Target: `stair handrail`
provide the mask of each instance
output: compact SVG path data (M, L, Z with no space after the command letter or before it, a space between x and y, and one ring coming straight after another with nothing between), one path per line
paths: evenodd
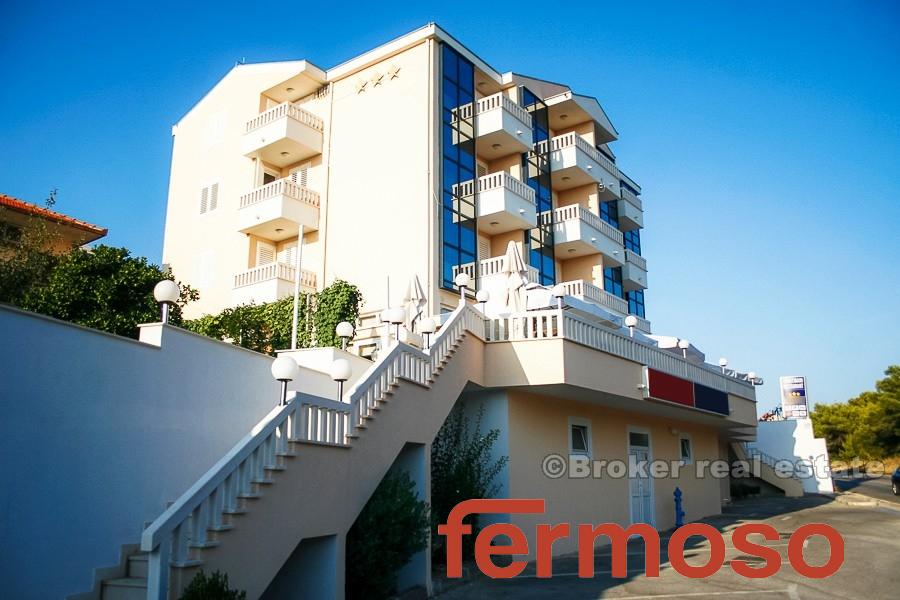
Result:
M351 413L353 420L353 429L361 425L374 408L379 398L393 385L402 379L428 388L432 377L453 346L466 330L484 340L484 315L469 305L462 305L455 310L437 333L428 349L422 350L401 342L396 342L387 353L369 368L366 372L344 396L345 401L351 405Z
M345 445L347 435L355 431L382 392L400 378L430 388L430 378L464 332L469 331L484 339L484 316L470 306L460 306L443 325L429 348L423 351L403 343L396 343L387 354L377 360L339 402L315 399L299 394L286 405L274 408L199 479L143 531L140 548L148 553L148 598L162 600L167 599L170 563L185 565L190 563L188 556L190 547L205 544L208 530L222 524L222 513L238 507L238 497L251 492L253 481L265 477L265 466L276 464L277 452L286 452L288 442L300 434L301 439ZM322 433L317 420L310 435L310 419L317 419L317 410L333 415L327 432Z

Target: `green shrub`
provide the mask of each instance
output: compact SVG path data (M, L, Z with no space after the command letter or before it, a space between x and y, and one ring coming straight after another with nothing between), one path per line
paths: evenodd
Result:
M293 296L273 302L259 305L249 304L226 309L215 315L207 315L184 323L185 328L200 334L226 341L262 353L273 353L277 350L290 348L291 342L293 307ZM357 287L342 280L338 280L317 294L301 293L299 300L298 323L298 348L339 346L335 333L335 327L341 321L356 322L363 299Z
M160 321L160 310L153 296L153 288L161 279L172 279L169 274L143 257L133 257L128 249L99 245L89 250L77 248L55 258L51 268L22 291L21 297L7 299L25 309L114 334L136 338L139 324ZM181 298L170 314L170 322L175 325L181 324L181 307L198 297L197 291L180 284Z
M445 537L437 535L437 524L446 522L451 509L464 500L494 497L500 487L493 481L504 468L508 461L508 456L492 459L492 448L499 436L499 429L494 429L482 435L481 427L485 406L480 406L473 426L465 412L465 403L460 402L453 410L439 431L432 445L431 460L432 506L432 554L434 563L443 564L446 558ZM463 522L473 526L473 535L463 537L463 559L471 559L474 555L474 540L479 530L477 515L467 515Z
M346 544L346 597L351 600L387 598L396 591L397 572L417 553L426 548L429 525L428 505L419 499L415 491L415 484L405 471L391 471L384 478L363 509L348 533Z
M228 574L221 574L218 570L208 576L201 570L192 580L185 589L180 600L244 600L246 597L246 592L229 589Z

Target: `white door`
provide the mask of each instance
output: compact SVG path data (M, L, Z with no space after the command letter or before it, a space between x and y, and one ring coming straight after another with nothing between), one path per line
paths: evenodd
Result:
M653 525L655 521L653 510L652 483L649 474L649 463L651 459L650 448L650 438L649 433L636 431L629 431L629 469L633 471L629 475L630 507L631 523L644 523ZM634 465L646 465L643 469L631 467Z

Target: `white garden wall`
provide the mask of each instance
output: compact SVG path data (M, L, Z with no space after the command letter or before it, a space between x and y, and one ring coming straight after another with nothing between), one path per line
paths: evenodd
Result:
M4 597L21 599L57 598L91 589L95 567L117 564L122 543L138 543L143 522L150 521L181 494L276 404L279 388L268 373L272 358L172 327L157 325L145 327L141 337L160 341L160 347L91 330L0 305L0 577Z

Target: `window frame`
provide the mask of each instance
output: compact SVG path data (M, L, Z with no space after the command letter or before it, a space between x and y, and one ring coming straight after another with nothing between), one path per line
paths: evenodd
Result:
M567 424L567 430L569 453L570 456L576 455L583 456L592 457L593 446L592 441L592 428L590 419L581 417L569 416ZM573 445L572 434L575 426L584 428L585 432L586 451L576 450Z
M694 461L694 457L692 435L685 433L680 433L678 437L679 441L678 443L679 455L679 459L683 465L691 465ZM684 457L682 445L684 441L688 441L688 450L689 450L687 458Z

